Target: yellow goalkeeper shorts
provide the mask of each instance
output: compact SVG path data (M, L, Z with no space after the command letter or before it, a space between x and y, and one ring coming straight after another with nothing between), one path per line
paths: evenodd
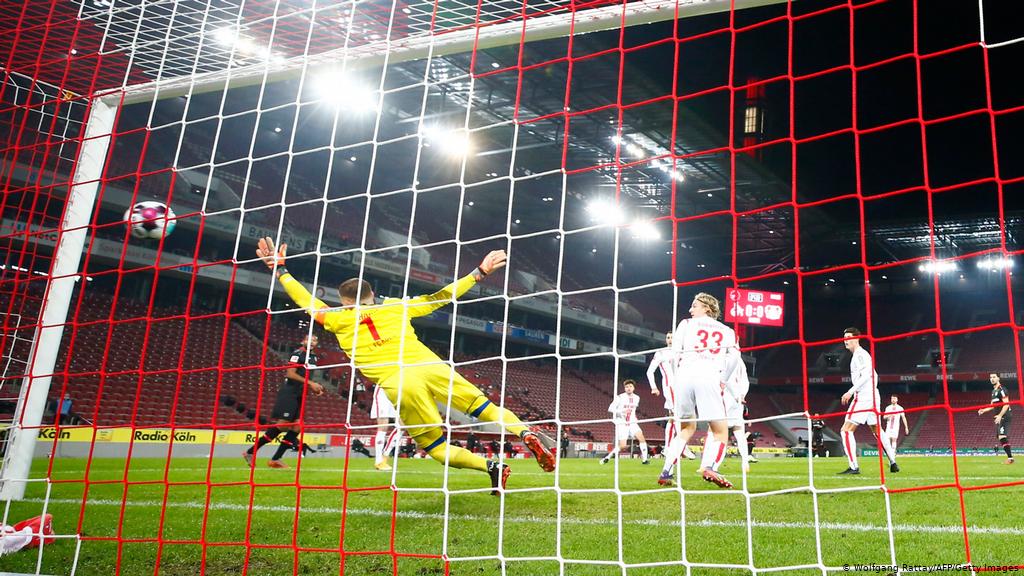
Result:
M443 437L444 430L439 425L445 422L437 405L446 406L450 395L452 408L469 415L480 412L490 402L481 391L447 364L435 364L422 366L406 367L385 379L378 384L398 410L403 426L420 447L426 449Z

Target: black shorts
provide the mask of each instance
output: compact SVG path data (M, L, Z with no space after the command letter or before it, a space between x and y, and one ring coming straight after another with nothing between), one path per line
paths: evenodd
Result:
M1010 425L1012 421L1010 414L1005 414L1001 419L999 423L995 425L996 433L997 437L1001 437L1008 436L1010 429Z
M302 403L302 394L301 389L296 390L288 386L284 386L279 391L276 398L271 415L272 419L277 420L292 421L290 422L298 421L301 413Z

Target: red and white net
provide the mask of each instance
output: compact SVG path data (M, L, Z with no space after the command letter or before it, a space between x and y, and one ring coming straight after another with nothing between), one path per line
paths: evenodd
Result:
M955 562L1012 560L994 551L993 536L1021 533L974 528L988 501L973 496L1020 486L1015 477L975 475L957 456L992 444L992 426L974 413L989 402L989 392L964 384L1001 374L1017 406L1021 397L1018 286L1012 269L1021 227L1019 143L1024 101L1011 86L1024 43L1013 13L1000 3L700 1L384 2L50 0L0 5L0 177L3 183L0 286L4 525L47 512L56 516L57 542L10 558L14 571L49 574L162 573L397 573L664 573L657 570L842 571L843 557L829 544L840 532L871 533L872 552L850 551L850 561L892 565L913 554L918 526L899 515L923 494L941 493L935 533L953 537ZM489 249L507 249L510 269L425 325L427 343L492 398L581 451L600 451L612 438L605 407L626 375L642 374L647 356L682 316L695 292L740 287L786 293L785 326L740 331L745 357L756 366L751 429L783 443L809 439L808 416L819 412L836 431L842 421L842 330L859 325L886 390L899 391L913 427L913 448L950 451L949 469L894 485L885 467L878 480L841 488L815 480L823 469L815 461L773 484L737 474L738 519L688 516L686 502L704 502L703 491L638 488L617 460L606 483L591 484L571 467L508 493L482 513L476 500L487 490L444 469L408 468L438 481L403 481L401 460L391 474L369 475L351 451L355 439L371 446L375 425L365 411L371 389L331 341L318 365L329 391L306 399L301 426L305 441L330 451L275 477L243 467L239 454L262 431L294 346L313 329L252 256L256 239L267 236L290 245L289 268L329 304L340 279L370 276L383 296L425 293L470 271ZM175 232L146 241L131 237L124 210L141 201L158 201L174 210ZM534 521L515 509L521 497L554 528L550 543L523 547ZM642 514L644 499L672 496L680 512L666 526ZM452 439L472 429L501 444L501 432L444 409ZM643 429L660 440L661 402L641 387ZM769 552L788 530L799 531L807 552L788 562ZM634 551L652 523L679 536L669 549ZM869 493L873 523L845 513L844 496ZM697 544L708 529L728 532L736 550ZM796 493L799 521L770 511ZM590 541L580 533L610 527L612 539ZM1020 429L1010 431L1011 444L1024 445Z

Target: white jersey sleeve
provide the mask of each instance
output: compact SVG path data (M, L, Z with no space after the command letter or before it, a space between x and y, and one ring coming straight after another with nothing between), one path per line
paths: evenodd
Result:
M743 365L738 346L738 342L734 330L724 325L720 325L725 335L719 353L721 360L721 365L722 381L728 383L734 382L737 377L736 371ZM746 379L746 370L744 365L743 370L743 378Z
M620 397L617 395L609 406L607 411L613 415L613 419L617 417L620 410Z
M873 389L877 382L877 375L872 364L872 360L870 354L863 348L859 347L854 353L851 362L851 387L848 392L860 396L867 394L873 394Z
M729 390L732 395L738 402L742 401L749 391L749 380L746 366L744 362L740 359L734 371L731 379L727 381Z
M651 390L658 390L655 376L660 370L662 378L662 388L670 387L674 372L674 355L671 349L667 348L655 352L646 374Z

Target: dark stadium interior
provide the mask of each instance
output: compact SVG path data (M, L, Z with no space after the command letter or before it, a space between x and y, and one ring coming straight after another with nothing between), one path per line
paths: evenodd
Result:
M255 236L264 230L291 239L289 267L302 281L323 287L328 296L371 257L391 267L364 270L378 294L397 297L428 292L471 270L488 250L507 249L510 266L453 313L488 325L524 328L518 336L452 327L449 316L426 319L416 327L424 341L497 399L533 420L569 422L572 439L610 441L611 423L571 423L608 418L606 408L625 377L643 379L647 360L699 290L718 294L733 286L784 292L787 309L783 328L747 328L742 341L753 384L749 400L754 418L796 412L837 413L849 364L839 340L846 325L869 332L884 399L898 390L907 409L949 404L954 410L988 403L988 372L1004 373L1015 401L1021 399L1019 326L1024 325L1024 290L1012 265L1024 239L1024 148L1014 134L1024 127L1024 98L1010 80L1024 53L1024 43L990 54L991 79L984 76L977 39L951 23L978 15L970 3L920 3L918 54L931 54L916 70L909 33L910 2L885 2L858 12L856 46L848 40L848 13L827 0L793 3L794 14L820 13L795 23L793 69L788 71L784 20L740 32L730 67L730 34L703 34L723 27L727 13L627 29L622 53L614 31L566 38L481 51L474 71L467 55L404 63L359 72L365 82L385 88L380 115L340 109L300 79L128 106L121 111L90 238L153 249L131 256L91 253L76 294L77 318L67 326L51 398L70 391L80 415L94 425L247 427L254 419L236 405L258 412L275 395L287 351L306 331L303 317L279 293L266 305L271 280L253 260ZM313 431L370 425L366 392L333 341L321 338L332 386L307 406L306 421ZM0 239L8 259L0 277L3 310L33 318L42 298L50 248L18 233ZM991 446L989 419L940 407L909 413L912 429L905 446L949 446L953 423L958 446ZM11 181L2 216L38 230L56 227L63 209L63 187L26 186ZM158 243L130 239L122 219L127 206L140 199L167 202L180 218L174 233ZM737 27L770 20L786 12L784 5L742 11ZM72 146L47 164L55 182L65 181L75 152ZM472 148L463 162L448 153L442 139L468 133ZM263 283L228 285L216 271L252 271ZM660 402L640 386L643 418L661 418ZM3 162L31 166L32 147L22 147ZM612 222L599 203L623 208L630 222ZM7 142L21 127L10 114L0 127ZM762 445L789 442L766 423ZM637 233L634 219L653 222L658 238ZM675 67L676 52L700 66ZM651 438L662 437L653 422L645 426ZM1024 430L1013 429L1013 442L1023 444Z

